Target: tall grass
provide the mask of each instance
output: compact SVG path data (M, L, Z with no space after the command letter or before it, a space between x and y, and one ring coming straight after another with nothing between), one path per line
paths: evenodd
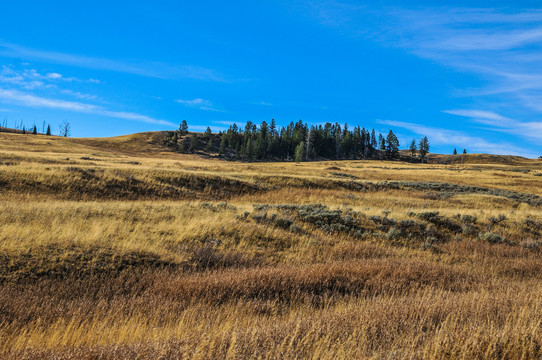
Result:
M233 163L169 153L158 145L152 133L112 139L64 139L0 133L0 359L123 359L127 358L200 359L321 359L358 358L362 359L481 358L529 359L542 357L542 259L541 255L542 212L536 197L542 195L541 163L516 160L517 165L493 164L420 165L355 161L312 163Z

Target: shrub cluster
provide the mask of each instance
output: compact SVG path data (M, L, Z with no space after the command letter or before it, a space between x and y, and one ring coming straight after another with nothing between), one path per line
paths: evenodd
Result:
M310 224L327 233L346 233L358 237L362 237L365 229L362 227L358 218L360 214L350 209L344 210L337 209L333 210L329 209L326 205L318 204L299 205L285 204L274 205L262 204L254 204L253 207L258 212L251 215L252 219L258 223L271 223L275 226L297 232L301 230L290 217L294 217L302 222ZM268 215L267 211L274 209L285 215L281 218L276 214Z
M295 225L293 220L287 217L279 217L276 213L268 214L268 210L272 209L272 206L265 204L254 204L253 207L257 212L252 214L251 217L255 222L260 224L263 223L270 224L276 227L295 232L300 232L301 229ZM245 219L248 215L246 212L244 217Z
M387 183L392 188L411 188L419 190L444 193L447 197L460 194L478 194L503 197L515 201L527 203L534 206L538 206L542 205L542 197L532 194L515 192L509 190L495 189L476 186L447 183L427 182L397 181Z
M488 232L484 233L479 233L478 238L479 240L487 242L493 244L499 244L508 243L505 238L504 238L500 235L491 232Z
M360 223L356 218L359 214L351 210L343 211L339 209L334 210L330 210L327 206L319 204L313 204L309 205L302 205L297 210L298 217L304 222L312 224L325 232L332 233L336 233L340 232L347 233L360 237L361 237L364 231Z
M446 229L454 233L458 233L462 231L462 227L448 218L439 214L436 210L435 212L424 212L416 214L417 217L436 226L436 227Z
M332 175L340 177L355 179L359 179L359 177L354 175L345 173L337 172L331 172Z
M220 202L215 205L211 203L205 202L204 202L200 204L200 207L213 211L231 210L234 211L238 209L235 206L231 205L226 202Z
M524 225L524 229L532 234L536 235L540 235L540 231L542 230L542 222L530 218L526 218L523 223Z

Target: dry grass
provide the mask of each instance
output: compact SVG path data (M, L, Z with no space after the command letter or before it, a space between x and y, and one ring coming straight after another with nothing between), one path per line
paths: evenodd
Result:
M411 164L371 161L331 161L315 163L234 163L171 153L161 146L157 132L107 139L75 139L0 133L0 359L115 359L134 358L238 359L353 358L382 359L499 358L518 359L539 358L542 354L542 212L539 200L542 190L542 162L471 155L461 163L443 156L433 159L454 164Z

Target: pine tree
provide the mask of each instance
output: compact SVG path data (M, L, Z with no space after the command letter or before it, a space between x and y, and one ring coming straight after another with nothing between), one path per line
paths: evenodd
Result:
M49 123L47 126L46 135L50 136L51 135L51 131Z
M186 153L188 151L189 147L189 139L187 138L183 138L181 141L179 151L182 153Z
M341 144L341 139L342 133L340 125L337 122L335 125L335 132L334 136L335 146L335 157L338 159L342 158L343 154Z
M314 145L316 136L316 129L313 127L311 127L307 135L305 143L305 148L306 146L305 153L305 159L308 161L309 157L313 157L315 153L314 149Z
M357 125L351 130L348 124L329 123L317 126L309 126L301 121L291 123L285 127L277 127L273 118L269 126L264 120L260 126L248 121L244 129L239 129L236 124L232 124L228 130L214 135L208 127L203 135L192 133L192 136L181 138L180 134L181 130L169 132L169 142L173 142L178 137L178 143L177 150L195 152L200 150L200 140L204 140L201 144L208 151L218 151L219 156L225 155L246 160L266 159L275 158L289 160L299 158L299 153L303 154L301 161L318 158L334 159L385 158L393 159L399 156L399 140L391 130L386 137L379 133L377 139L375 130L370 131ZM415 139L410 143L410 153L414 156L419 152L423 161L429 150L429 143L426 137L417 143ZM303 152L298 148L301 142L304 147Z
M172 139L171 141L174 147L178 146L177 145L178 140L179 136L178 137L178 132L173 132Z
M251 138L248 138L248 140L246 146L245 154L248 159L250 160L254 160L255 158L255 151L253 142Z
M414 138L411 143L409 148L411 153L411 155L413 158L416 154L417 148L416 140Z
M419 146L419 150L422 161L424 161L426 157L426 156L430 149L430 145L427 137L425 135L420 141Z
M211 131L210 127L207 127L204 134L206 140L208 140L212 138L212 129Z
M465 148L463 151L463 154L467 154L467 152Z
M295 150L295 157L294 157L296 162L301 162L304 160L305 156L305 146L303 142L300 142L297 146Z
M379 150L385 151L386 149L386 142L382 134L379 134L378 139L379 146Z
M370 144L371 147L374 151L377 147L377 143L375 131L373 128L372 130Z
M255 153L256 158L261 159L265 158L268 145L267 146L268 138L268 127L266 122L262 121L260 128L260 131L256 140Z
M225 134L222 134L221 139L220 137L219 155L224 155L226 150L227 138Z
M191 138L190 145L190 150L191 152L195 152L198 150L199 146L199 139L198 139L196 134L194 133Z
M351 132L347 131L345 131L341 143L341 147L343 152L343 156L346 158L351 158L352 156L352 151L354 143L353 142L353 137Z
M399 147L399 143L398 139L391 129L387 135L386 142L386 152L388 156L389 160L397 157L398 155Z
M458 149L454 148L453 155L457 155L457 150Z
M206 151L209 153L211 153L213 148L213 142L211 137L208 141L206 148Z
M33 129L32 134L37 135L37 128L35 124L33 127Z
M279 155L277 149L277 139L279 135L277 131L276 123L274 119L272 119L269 128L267 146L266 154L271 157L275 157L275 156Z
M273 118L270 123L269 129L269 133L270 137L274 137L276 134L277 130L276 126L276 122L274 118Z
M181 135L184 135L188 133L188 128L187 121L183 119L180 125L179 131Z

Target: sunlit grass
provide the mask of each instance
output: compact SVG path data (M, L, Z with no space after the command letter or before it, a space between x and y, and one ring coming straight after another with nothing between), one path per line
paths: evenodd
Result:
M361 358L537 358L542 353L542 257L542 207L536 202L542 191L542 162L503 158L501 163L481 163L489 157L472 155L467 162L449 165L364 161L333 161L302 163L237 163L170 153L160 144L156 132L109 139L69 139L30 135L0 134L0 357L11 359L171 358L208 359L213 358L314 359ZM430 183L434 182L492 189L492 193L454 192L449 189L391 186L392 181Z

